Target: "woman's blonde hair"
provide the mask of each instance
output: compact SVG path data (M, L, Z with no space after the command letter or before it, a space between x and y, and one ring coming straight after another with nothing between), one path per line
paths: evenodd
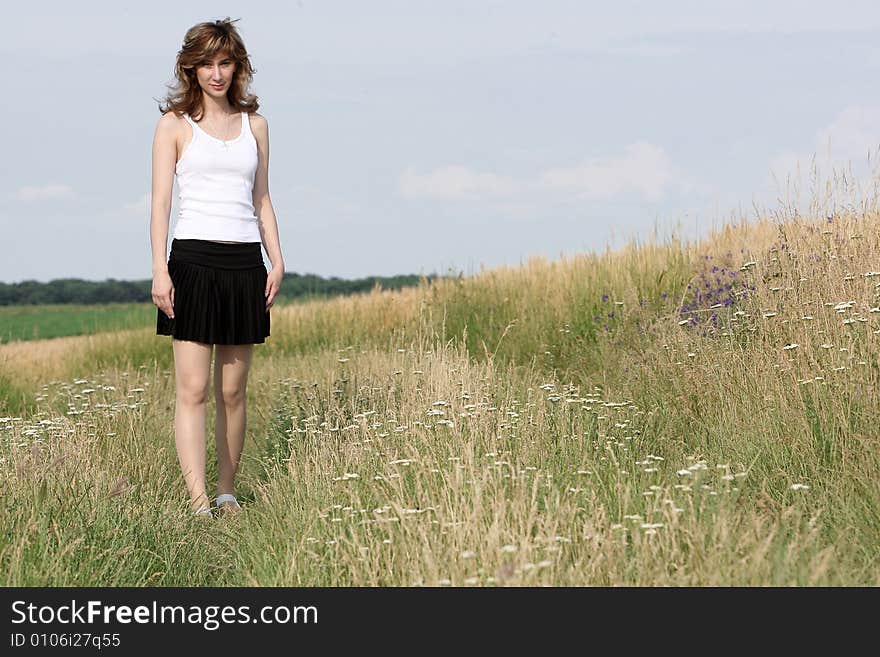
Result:
M178 51L175 69L176 84L167 85L170 89L165 99L165 104L159 101L159 109L162 114L172 110L177 114L187 113L195 119L200 118L202 111L202 91L197 79L196 66L220 53L226 53L235 63L235 71L227 96L231 106L239 111L254 112L260 107L256 95L250 93L249 87L256 69L252 67L245 45L238 31L231 20L227 19L198 23L186 31L182 48Z

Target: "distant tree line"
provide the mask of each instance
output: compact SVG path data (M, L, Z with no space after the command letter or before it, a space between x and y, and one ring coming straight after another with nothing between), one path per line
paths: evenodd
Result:
M91 281L75 278L55 279L45 283L31 280L14 283L0 283L0 306L48 304L96 304L122 302L152 302L152 279L130 281L111 279L103 281ZM278 300L343 295L368 291L378 284L383 289L397 289L418 285L422 275L400 275L388 277L368 277L348 280L335 277L325 278L312 274L285 273ZM439 277L433 274L424 277L427 281L435 280Z

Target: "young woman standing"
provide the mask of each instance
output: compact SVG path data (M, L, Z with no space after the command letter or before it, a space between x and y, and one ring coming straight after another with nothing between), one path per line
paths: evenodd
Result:
M263 343L270 333L270 309L280 288L284 271L277 223L268 188L269 137L267 120L256 112L260 104L248 88L254 73L245 45L233 23L228 19L197 24L188 30L176 62L176 85L159 108L162 114L155 131L152 153L151 241L153 266L152 299L157 308L157 335L171 335L176 377L175 443L194 514L212 516L205 471L206 418L212 351L214 356L215 435L219 473L213 506L221 513L237 513L241 508L235 496L235 479L244 442L246 423L246 387L254 344ZM179 210L168 261L166 253L173 184L176 174L179 190ZM268 273L262 258L261 243L273 266Z

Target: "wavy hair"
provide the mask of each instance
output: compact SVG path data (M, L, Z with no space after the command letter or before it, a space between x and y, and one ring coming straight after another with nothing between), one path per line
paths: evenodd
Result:
M235 71L227 95L230 105L239 111L254 112L260 107L257 98L249 89L255 70L252 66L245 45L234 24L240 19L232 20L228 17L222 20L198 23L187 30L182 47L177 54L175 69L176 83L165 86L171 88L165 99L165 105L159 100L159 111L163 114L171 110L178 114L186 113L197 120L203 112L202 101L203 93L197 79L196 69L199 64L221 53L227 54L235 63Z

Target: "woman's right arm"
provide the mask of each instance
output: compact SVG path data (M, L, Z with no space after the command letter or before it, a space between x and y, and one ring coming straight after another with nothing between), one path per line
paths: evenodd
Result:
M173 112L168 112L159 119L155 132L152 149L152 172L150 236L151 240L153 281L152 291L153 303L169 317L173 318L173 285L168 273L166 257L174 173L177 155L176 137L177 120Z

